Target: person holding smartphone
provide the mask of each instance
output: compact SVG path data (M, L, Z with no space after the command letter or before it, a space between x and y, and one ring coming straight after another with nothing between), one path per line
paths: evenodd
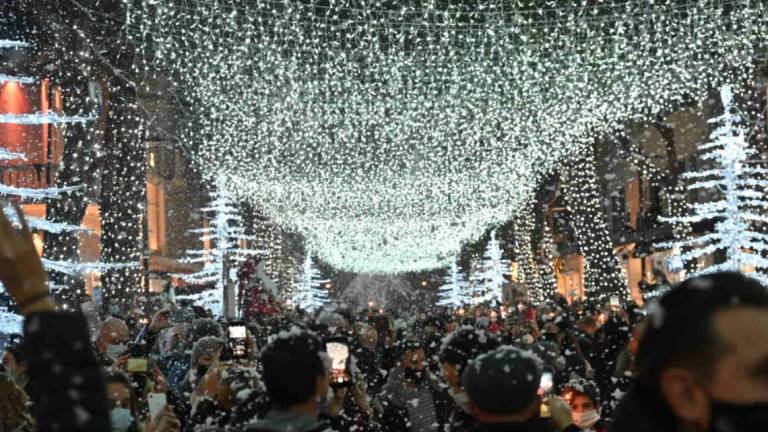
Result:
M470 412L468 396L461 384L461 377L469 362L481 354L485 353L497 348L500 344L496 338L484 331L468 327L463 327L447 337L441 348L439 355L444 379L449 385L448 393L456 404L448 421L450 432L470 431L475 422Z
M397 432L401 431L422 432L437 431L443 427L447 421L451 405L447 396L437 380L432 376L427 367L425 351L421 342L413 338L408 338L399 343L400 355L398 364L389 374L387 382L382 389L379 401L385 409L382 415L382 425L386 431Z

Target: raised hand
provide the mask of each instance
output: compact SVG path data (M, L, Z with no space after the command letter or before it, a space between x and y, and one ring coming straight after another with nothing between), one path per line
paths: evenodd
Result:
M22 212L18 205L14 204L13 207L22 226L21 229L15 229L4 213L0 210L0 279L7 291L19 306L23 315L28 315L34 312L55 311L55 304L52 299L46 282L47 277L38 254Z

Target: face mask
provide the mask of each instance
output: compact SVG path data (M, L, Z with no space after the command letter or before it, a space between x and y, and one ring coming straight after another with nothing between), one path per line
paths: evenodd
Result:
M106 349L106 353L107 357L114 361L116 361L118 357L125 353L127 350L127 346L124 344L109 344Z
M133 422L133 418L131 414L129 409L120 407L112 408L110 415L111 423L111 430L114 432L126 432L130 426Z
M763 430L768 423L768 403L737 404L714 400L711 406L711 423L710 430L713 432L749 432Z
M469 398L467 392L461 392L457 393L451 388L449 388L448 392L458 407L467 413L470 413L469 404Z
M521 342L524 344L530 345L534 343L535 342L534 337L530 334L526 334L521 337Z
M417 385L421 384L424 380L424 371L416 369L408 368L404 368L404 376L406 380L413 384Z
M586 429L590 428L596 424L600 419L600 415L597 410L587 410L579 413L575 412L572 414L574 423L577 426L582 429Z

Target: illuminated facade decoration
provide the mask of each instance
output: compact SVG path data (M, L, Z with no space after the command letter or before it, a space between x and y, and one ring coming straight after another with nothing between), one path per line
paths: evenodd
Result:
M614 130L621 123L650 121L655 114L687 101L703 99L710 85L750 74L756 45L765 39L765 1L735 0L726 14L717 3L688 0L681 2L597 1L578 7L559 5L536 9L490 0L467 6L426 2L316 4L291 0L227 3L199 0L184 2L142 0L132 8L128 28L134 42L144 47L149 66L175 77L185 101L197 111L187 119L182 140L194 150L198 163L210 179L217 172L227 173L240 196L262 206L266 215L282 227L300 233L322 261L342 270L392 273L447 267L462 245L513 216L524 204L536 183L575 153L589 136Z

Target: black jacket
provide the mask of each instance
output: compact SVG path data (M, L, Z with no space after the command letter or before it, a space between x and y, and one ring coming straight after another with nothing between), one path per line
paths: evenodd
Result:
M29 353L28 372L31 382L39 389L34 411L39 431L97 431L101 432L110 430L110 416L107 404L107 397L100 370L100 366L91 348L88 326L84 317L81 313L50 312L34 314L27 318L24 325L25 343Z
M610 432L679 432L680 428L676 419L664 399L657 389L640 385L635 381L619 403L608 429Z
M445 428L443 430L446 432L471 432L475 426L475 419L461 408L456 406L450 416Z
M523 422L514 422L486 424L478 424L472 432L557 432L553 424L547 419L537 418ZM562 432L580 432L580 429L574 425L571 425Z

